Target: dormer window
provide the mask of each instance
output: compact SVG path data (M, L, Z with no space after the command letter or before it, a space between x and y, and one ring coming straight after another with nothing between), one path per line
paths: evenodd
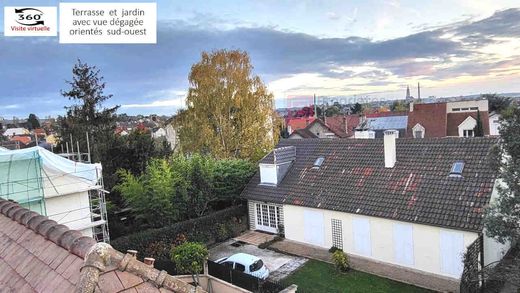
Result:
M464 162L460 161L458 161L453 164L453 165L450 172L450 177L462 177L462 173L464 168Z
M323 163L325 158L323 157L318 157L315 161L313 167L314 168L319 168L322 164Z

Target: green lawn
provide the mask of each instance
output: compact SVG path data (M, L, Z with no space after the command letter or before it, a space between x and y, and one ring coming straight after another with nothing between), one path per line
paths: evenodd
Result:
M412 292L431 292L431 291L391 280L362 272L351 270L347 273L342 274L336 272L332 264L314 260L309 260L304 266L283 281L287 284L296 284L304 293L315 292L347 292L351 293L358 292L397 292L401 293Z

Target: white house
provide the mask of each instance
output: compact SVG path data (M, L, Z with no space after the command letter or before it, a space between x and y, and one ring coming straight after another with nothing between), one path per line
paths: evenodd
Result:
M26 129L24 128L9 128L8 130L7 128L3 134L3 135L9 137L17 135L26 135L31 133Z
M101 164L88 164L75 162L62 157L40 147L33 147L19 150L0 150L0 198L14 200L23 206L67 226L72 229L81 231L84 235L93 237L100 241L109 241L104 194L102 182Z
M447 280L456 284L460 279L463 268L462 256L468 246L483 237L485 265L499 260L508 248L483 235L483 210L496 193L496 173L490 166L488 155L491 147L498 141L494 138L426 138L422 139L404 138L397 139L396 130L385 131L383 139L282 140L276 149L261 160L258 173L253 177L242 194L248 200L250 223L250 229L276 233L283 228L287 239L327 249L333 246L339 248L352 255L395 269L417 274L423 277L425 287L433 279Z
M499 135L499 131L500 121L501 115L500 114L496 112L493 112L489 114L489 127L490 133L488 134L495 136Z

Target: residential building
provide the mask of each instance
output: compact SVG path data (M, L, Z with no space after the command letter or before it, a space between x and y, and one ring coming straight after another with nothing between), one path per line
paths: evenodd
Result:
M172 123L168 123L165 128L165 134L166 140L169 144L171 149L174 150L175 150L179 142L178 135L176 128L174 127Z
M55 154L40 147L33 147L19 150L0 150L0 198L12 200L31 210L49 218L72 229L80 231L86 236L94 237L98 241L108 242L109 238L105 199L105 192L103 188L102 171L102 164L90 164L75 162Z
M308 125L302 129L298 129L292 132L292 133L289 137L290 139L313 138L335 138L346 137L347 133L345 129L341 130L337 128L334 129L320 119L316 119Z
M312 117L309 117L289 118L286 122L287 128L288 133L291 134L295 131L299 129L303 129L313 122L316 118L311 116Z
M451 136L460 137L472 137L475 135L474 131L479 115L482 122L484 135L490 135L489 127L488 104L488 100L471 100L469 101L459 101L436 103L422 104L418 104L414 102L410 102L410 110L408 114L408 124L406 136L416 138L441 137Z
M489 135L494 136L495 136L499 135L499 131L501 115L499 113L495 112L491 112L489 115Z
M200 287L194 287L186 281L154 268L154 258L145 258L143 263L136 259L136 251L130 251L126 253L119 252L106 243L97 243L93 238L84 236L81 232L70 229L36 213L22 207L17 203L0 199L0 258L0 287L2 292L76 292L80 293L95 292L170 292L181 293L189 292L198 293L207 292ZM214 283L220 289L225 282ZM243 291L221 291L210 291L218 293ZM230 284L230 288L235 287Z
M7 137L10 137L18 135L28 135L31 133L26 128L22 128L18 127L20 128L9 128L4 131L3 135Z
M484 266L500 259L508 248L489 238L483 232L483 210L497 195L497 174L488 155L498 140L494 138L429 138L421 139L397 138L397 131L385 131L383 139L320 139L282 140L275 150L262 159L259 164L259 169L241 195L248 200L250 223L250 229L274 233L283 231L287 239L323 249L334 247L342 249L349 254L379 267L385 266L388 273L401 269L404 277L413 275L423 283L417 285L429 287L434 281L441 287L434 288L449 291L457 290L463 267L463 254L468 246L482 239Z
M375 115L369 116L369 115L361 117L359 124L356 128L356 133L355 138L365 138L365 133L374 133L374 137L370 138L382 138L385 130L397 130L400 137L404 137L406 134L408 122L408 115L384 115ZM361 131L361 134L357 133Z
M152 130L152 138L156 139L167 136L166 135L166 130L164 128L160 127L161 128L156 128Z

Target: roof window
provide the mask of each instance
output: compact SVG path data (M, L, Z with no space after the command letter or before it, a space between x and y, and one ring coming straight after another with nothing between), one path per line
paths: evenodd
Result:
M462 173L464 168L464 162L460 161L458 161L453 164L453 165L450 172L450 177L462 177Z
M323 157L318 157L315 161L313 167L315 168L319 168L322 164L323 163L325 158Z

